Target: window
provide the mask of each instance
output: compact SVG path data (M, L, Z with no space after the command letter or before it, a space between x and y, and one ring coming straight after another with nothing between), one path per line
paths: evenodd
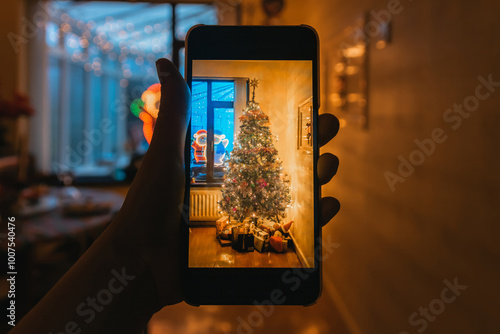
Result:
M55 173L72 173L78 178L110 177L118 181L124 177L123 169L129 164L131 156L144 153L148 145L142 135L142 122L132 115L129 110L130 103L141 95L151 85L158 82L155 64L156 59L163 57L171 59L183 72L183 38L191 26L197 24L217 24L216 8L211 4L177 4L163 3L91 1L50 1L49 5L52 16L46 26L45 42L49 55L47 73L50 122L50 169ZM225 114L226 110L211 110L218 114ZM223 103L217 108L226 108Z
M192 109L191 132L191 184L200 184L221 183L223 179L227 166L227 162L230 158L230 153L233 149L234 135L235 111L235 81L223 79L194 79L192 83Z

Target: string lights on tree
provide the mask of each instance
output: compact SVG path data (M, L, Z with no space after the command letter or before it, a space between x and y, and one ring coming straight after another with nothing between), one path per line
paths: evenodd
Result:
M291 202L289 182L287 174L283 170L282 163L278 156L278 152L274 145L270 128L269 118L261 109L259 105L255 100L255 90L258 85L258 79L253 79L249 82L252 89L252 99L247 105L239 119L241 122L240 131L237 136L237 142L231 154L231 158L228 162L228 170L225 175L222 191L222 198L219 202L219 206L228 216L233 217L240 223L247 217L260 217L280 223L281 219L286 217L285 210Z

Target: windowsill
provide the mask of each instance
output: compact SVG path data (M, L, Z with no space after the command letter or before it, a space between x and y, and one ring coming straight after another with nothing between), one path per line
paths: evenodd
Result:
M200 187L221 187L223 183L191 183L190 186L191 187L195 188Z

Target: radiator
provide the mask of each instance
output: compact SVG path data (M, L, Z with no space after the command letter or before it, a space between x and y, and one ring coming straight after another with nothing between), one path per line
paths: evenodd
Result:
M190 190L190 221L215 221L223 215L219 213L218 202L221 198L221 188L196 188L192 187Z

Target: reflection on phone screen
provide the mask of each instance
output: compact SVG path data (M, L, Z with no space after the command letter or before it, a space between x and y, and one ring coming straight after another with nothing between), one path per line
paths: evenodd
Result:
M190 207L189 266L196 268L222 268L226 267L277 268L314 267L314 189L313 166L313 108L312 61L302 60L193 60L190 177Z

